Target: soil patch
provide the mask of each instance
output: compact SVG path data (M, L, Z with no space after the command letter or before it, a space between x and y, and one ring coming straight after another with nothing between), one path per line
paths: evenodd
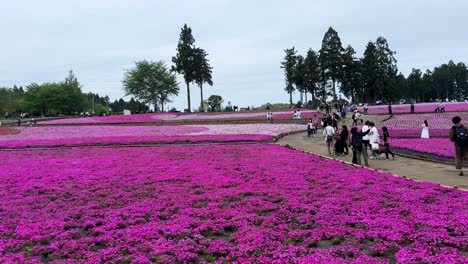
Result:
M21 131L19 130L7 127L0 127L0 136L7 135L11 135L20 133Z

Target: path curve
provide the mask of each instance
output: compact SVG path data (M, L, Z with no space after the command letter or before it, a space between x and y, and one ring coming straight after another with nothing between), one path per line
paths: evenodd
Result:
M468 190L468 176L460 176L459 177L454 165L451 165L420 160L400 156L395 160L369 160L370 168L385 172L387 172L414 180L437 183L445 186L449 186L458 188ZM319 155L326 156L328 153L323 137L319 134L314 137L308 138L306 133L299 133L280 138L276 143L284 146L288 145L292 148ZM336 160L345 161L350 163L352 160L352 155L341 157L336 157Z

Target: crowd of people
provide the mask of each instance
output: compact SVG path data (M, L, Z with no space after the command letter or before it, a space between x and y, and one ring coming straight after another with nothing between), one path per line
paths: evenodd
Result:
M345 120L345 115L339 115L335 112L327 111L320 120L316 114L308 123L307 126L308 137L317 133L319 127L323 130L322 134L325 140L329 156L342 156L349 155L351 148L352 154L352 163L360 165L369 166L369 159L385 158L386 160L395 159L396 155L391 148L389 127L381 127L382 135L380 135L378 130L373 122L369 121L363 122L362 116L358 110L353 110L351 127L350 131L344 121L339 129L338 124L341 119ZM468 159L468 128L462 124L460 116L456 116L452 119L453 125L450 131L449 138L454 144L456 169L459 170L459 175L463 177L463 162ZM424 120L421 126L421 139L430 139L429 126L428 120ZM442 102L436 109L435 112L445 112L445 107ZM411 112L414 112L414 104L411 104ZM363 111L367 112L366 104Z

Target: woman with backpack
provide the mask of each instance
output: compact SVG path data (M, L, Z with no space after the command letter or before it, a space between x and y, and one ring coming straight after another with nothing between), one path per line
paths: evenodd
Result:
M395 154L391 151L389 147L390 147L390 136L387 127L382 127L384 141L384 145L386 148L386 152L385 152L387 161L389 159L389 155L387 154L391 154L392 155L392 159L395 159Z
M351 141L350 139L352 149L353 151L353 163L361 165L361 154L363 158L365 166L369 166L368 161L368 159L367 150L363 148L362 140L363 136L367 135L370 131L370 130L365 131L367 132L359 132L357 127L353 127L351 130Z

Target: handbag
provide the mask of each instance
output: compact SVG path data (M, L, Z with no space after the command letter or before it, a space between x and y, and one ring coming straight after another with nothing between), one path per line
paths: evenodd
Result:
M375 151L378 150L379 150L379 144L377 143L371 143L371 149Z

